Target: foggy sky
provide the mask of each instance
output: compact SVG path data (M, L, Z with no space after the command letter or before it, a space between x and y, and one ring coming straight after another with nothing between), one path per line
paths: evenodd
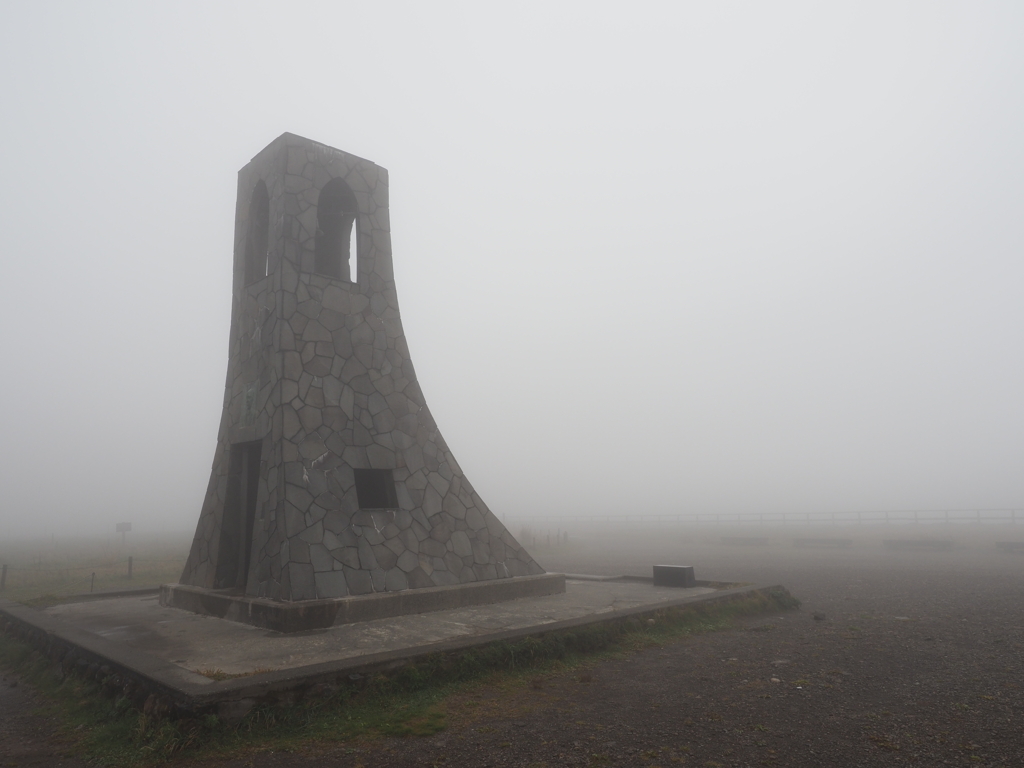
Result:
M778 511L1024 506L1024 356L1021 349L1024 222L1024 8L1018 3L475 3L6 3L0 9L0 224L2 228L0 536L67 532L112 534L115 521L132 520L136 531L192 530L199 515L216 441L227 361L236 171L284 130L363 156L389 169L395 271L405 328L423 391L446 440L474 486L498 516L625 511Z

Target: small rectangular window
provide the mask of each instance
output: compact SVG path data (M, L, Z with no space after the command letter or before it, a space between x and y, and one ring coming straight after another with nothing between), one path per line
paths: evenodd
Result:
M358 502L361 509L394 509L398 507L397 496L392 469L354 469L354 474Z

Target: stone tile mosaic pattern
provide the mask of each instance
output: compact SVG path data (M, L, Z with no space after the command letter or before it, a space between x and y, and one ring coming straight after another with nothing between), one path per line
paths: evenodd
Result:
M391 256L387 172L371 162L287 133L256 156L239 174L230 354L223 412L210 482L181 583L210 588L215 585L232 443L263 440L246 593L285 600L303 600L428 587L544 573L474 491L439 432L417 383L400 317ZM358 205L358 274L355 283L312 273L319 189L339 176L353 189ZM250 195L262 178L270 196L267 276L246 286L244 265ZM360 467L392 470L398 504L396 509L360 510L352 471Z

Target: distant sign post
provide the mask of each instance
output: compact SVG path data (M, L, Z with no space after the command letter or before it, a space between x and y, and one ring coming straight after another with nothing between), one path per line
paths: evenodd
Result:
M126 533L131 531L131 522L127 522L123 523L116 523L116 532L122 533L122 544L124 545L126 541Z

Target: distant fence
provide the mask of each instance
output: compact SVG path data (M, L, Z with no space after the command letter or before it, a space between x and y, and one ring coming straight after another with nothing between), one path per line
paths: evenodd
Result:
M542 517L510 516L506 524L514 527L525 526L535 529L573 528L577 531L590 525L638 524L645 525L831 525L839 526L858 525L957 524L988 525L992 524L1013 525L1024 523L1024 509L961 509L957 510L914 510L819 512L759 512L645 513L639 512L583 515L579 514L554 514Z
M92 562L68 564L45 562L35 565L13 565L6 563L0 564L0 596L20 600L44 596L59 597L134 586L148 585L180 572L186 557L166 558L139 558L131 556L126 558L111 559L107 558Z

